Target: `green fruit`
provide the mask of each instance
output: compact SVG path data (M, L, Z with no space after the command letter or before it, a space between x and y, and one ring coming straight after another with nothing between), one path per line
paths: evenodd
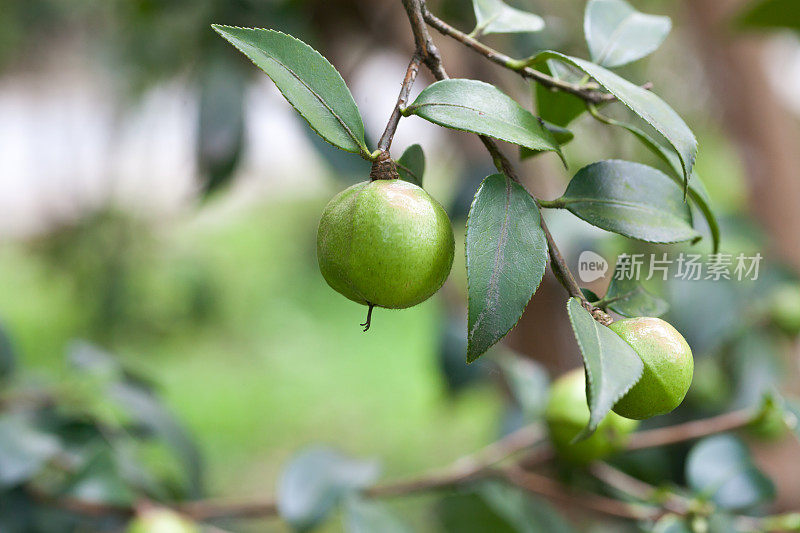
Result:
M177 513L169 509L161 508L153 508L145 511L138 515L128 526L127 533L199 533L199 528L193 523Z
M800 285L794 284L785 284L777 288L773 293L771 298L770 315L772 322L782 330L786 334L790 336L796 336L800 335Z
M622 320L612 323L609 327L626 341L637 352L644 364L644 370L640 381L617 402L613 409L618 414L628 418L640 420L671 412L682 402L691 384L694 364L691 349L681 334L667 322L658 318L643 317Z
M324 211L319 225L317 239L317 253L320 270L329 285L348 298L362 304L397 309L411 307L427 299L441 287L450 272L454 255L454 235L448 216L440 204L419 187L404 181L393 179L361 182L346 189L333 198Z
M571 462L583 464L602 459L624 448L630 435L638 425L637 421L627 419L611 412L601 421L593 435L585 440L572 444L572 440L588 423L590 416L586 395L585 375L583 369L577 369L564 375L554 382L551 388L545 412L545 417L551 441L559 456Z

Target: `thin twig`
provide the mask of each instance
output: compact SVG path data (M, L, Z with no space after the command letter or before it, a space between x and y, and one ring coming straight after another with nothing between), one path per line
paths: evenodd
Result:
M657 447L700 438L714 434L725 432L744 427L753 420L754 412L749 409L742 409L705 419L688 422L671 426L638 432L631 436L627 449L632 450Z
M661 495L659 489L605 463L599 462L591 465L590 470L593 475L611 487L623 493L642 501L660 504L666 510L681 515L687 514L690 509L690 500L674 493L666 493Z
M411 90L418 73L421 61L421 57L419 53L415 53L409 63L402 85L396 104L384 131L378 143L378 150L388 152L401 117L401 110L407 103L409 96Z

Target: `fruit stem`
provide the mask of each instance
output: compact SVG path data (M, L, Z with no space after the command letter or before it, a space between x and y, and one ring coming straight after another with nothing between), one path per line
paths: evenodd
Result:
M364 327L363 331L365 332L369 330L371 325L371 319L374 306L373 304L368 303L368 311L366 319L367 320L359 325L364 326Z
M370 181L381 180L386 180L399 179L399 176L395 162L392 159L387 151L383 151L377 156L373 162L370 173Z

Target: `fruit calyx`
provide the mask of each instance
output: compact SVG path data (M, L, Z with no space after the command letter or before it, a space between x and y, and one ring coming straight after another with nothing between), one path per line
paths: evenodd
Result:
M380 180L388 180L399 179L399 174L395 163L392 159L388 152L382 150L373 162L369 177L371 181Z

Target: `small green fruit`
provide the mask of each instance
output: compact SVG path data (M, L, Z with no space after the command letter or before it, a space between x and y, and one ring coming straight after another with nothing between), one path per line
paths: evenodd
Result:
M398 179L359 182L334 197L324 210L318 229L317 252L320 270L329 285L348 298L362 304L397 309L411 307L427 299L441 287L450 272L454 255L454 238L451 223L443 207L420 187Z
M800 285L794 284L784 284L777 288L773 293L771 298L770 315L772 322L786 334L790 336L796 336L800 335Z
M691 349L681 334L667 322L659 318L643 317L622 320L612 323L609 327L626 341L637 352L644 364L644 370L640 381L617 402L613 409L616 413L627 418L640 420L671 412L682 402L691 384L694 364Z
M628 419L611 412L603 419L592 436L582 441L572 444L572 440L588 423L590 416L586 395L585 375L583 369L577 369L564 375L554 382L551 388L545 412L545 417L552 443L560 457L574 463L583 464L602 459L624 448L630 435L638 425L637 421Z
M199 533L199 528L193 523L177 513L169 509L161 508L153 508L140 513L128 526L127 533Z

